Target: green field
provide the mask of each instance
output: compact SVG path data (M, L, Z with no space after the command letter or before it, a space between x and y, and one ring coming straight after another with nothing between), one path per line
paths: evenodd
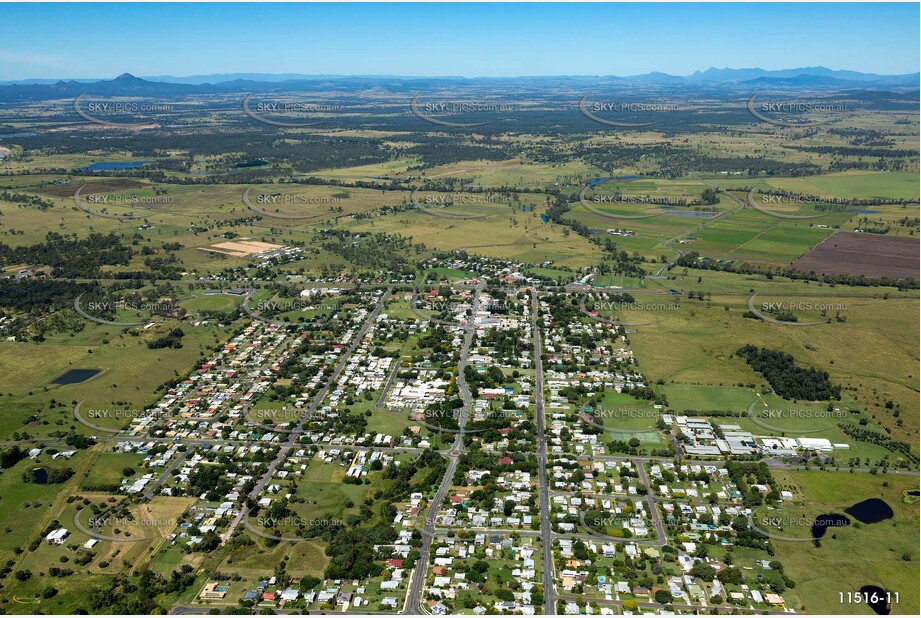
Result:
M817 548L812 542L793 542L775 541L776 556L797 584L795 591L802 604L802 609L811 613L873 614L866 605L841 605L839 593L855 592L865 585L878 585L888 590L900 592L900 605L893 608L893 613L916 614L919 610L918 599L914 592L919 585L917 568L905 568L918 563L919 517L917 506L904 504L901 499L902 489L909 488L918 489L918 477L900 477L892 475L831 474L814 471L773 471L780 488L794 492L794 500L783 511L798 517L814 518L823 513L841 513L845 507L868 498L883 498L895 512L893 519L874 524L862 524L830 529ZM797 536L797 530L786 529L784 535Z

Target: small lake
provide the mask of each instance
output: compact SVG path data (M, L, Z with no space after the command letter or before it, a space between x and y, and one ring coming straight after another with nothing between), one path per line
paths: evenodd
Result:
M22 132L19 133L0 134L0 139L9 138L16 138L33 137L37 135L37 133L29 132Z
M862 210L858 210L854 211L855 213L860 214L879 214L880 211L875 210L863 209Z
M32 480L37 484L47 484L49 475L47 470L43 467L34 468L31 472Z
M884 500L877 498L870 498L845 509L844 512L861 522L867 524L878 523L885 520L890 519L894 516L894 512L890 506Z
M130 169L134 169L149 163L149 161L133 161L131 162L99 162L79 169L78 171L112 171Z
M813 538L822 538L825 534L828 528L850 526L850 521L846 516L835 513L819 515L815 520L812 526L812 534Z
M867 605L878 615L887 615L891 613L891 608L888 603L887 594L886 590L878 586L868 585L860 588L860 593L867 596L868 600ZM876 594L876 602L873 602L872 596Z
M60 375L50 383L54 384L64 385L81 383L100 373L101 370L95 369L71 369Z

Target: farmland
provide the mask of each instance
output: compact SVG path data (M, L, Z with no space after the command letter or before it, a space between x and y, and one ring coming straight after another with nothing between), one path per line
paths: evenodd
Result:
M841 605L838 594L871 585L902 593L901 612L918 610L917 546L919 264L917 87L893 79L866 89L838 88L830 78L809 89L765 88L763 98L795 95L851 105L827 124L778 126L749 113L749 83L591 78L490 79L338 77L274 82L160 83L127 75L104 83L0 84L0 125L0 517L7 534L0 543L0 610L10 613L458 613L543 614L763 612L867 613L864 604ZM761 533L747 522L836 514L869 497L884 499L894 513L882 522L836 527L816 545L796 523ZM170 109L153 119L126 106L102 123L108 91L120 102L165 103Z

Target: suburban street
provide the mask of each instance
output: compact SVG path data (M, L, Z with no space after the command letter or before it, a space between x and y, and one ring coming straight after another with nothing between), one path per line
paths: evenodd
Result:
M556 613L556 594L554 584L552 537L550 514L550 506L549 483L547 473L547 457L543 395L542 341L540 328L538 324L539 302L537 290L531 289L531 322L535 376L535 409L537 433L537 445L539 496L541 524L543 586L544 590L544 613L552 615Z
M465 327L466 331L458 365L458 374L456 382L460 392L463 403L458 420L459 430L448 456L448 466L441 483L429 506L425 519L422 533L423 539L419 557L415 563L407 592L404 613L421 614L421 596L426 577L432 544L436 531L435 520L442 503L451 487L460 457L464 449L464 430L472 401L472 396L464 377L464 371L475 332L474 318L482 286L477 286L473 296L471 316Z

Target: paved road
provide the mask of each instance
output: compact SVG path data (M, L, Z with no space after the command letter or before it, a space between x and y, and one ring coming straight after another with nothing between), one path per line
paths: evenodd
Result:
M160 487L169 479L170 475L184 463L192 453L194 449L188 449L178 455L172 463L157 480L152 483L150 483L143 495L145 500L151 500L159 487Z
M541 332L537 322L539 313L539 303L537 291L531 288L531 323L535 376L535 412L536 416L538 473L542 548L542 571L544 594L544 613L548 615L556 615L556 593L554 583L554 566L552 544L552 532L550 516L550 507L549 484L547 473L547 456L543 397L542 340Z
M377 403L375 404L375 408L380 409L384 407L388 395L399 371L401 367L402 361L401 357L394 358L394 365L387 381L383 388Z
M777 611L771 611L732 606L710 606L690 605L671 603L669 606L677 610L692 611L699 613L716 611L724 613L744 613L762 615L789 615L791 612ZM615 599L587 599L583 596L564 594L559 597L565 601L582 602L589 602L594 605L608 605L621 606L623 601ZM637 604L639 608L658 610L663 610L666 606L658 603L638 601Z
M392 292L389 290L382 295L373 311L369 314L359 331L355 335L351 343L323 387L318 393L309 407L294 428L281 448L251 492L249 497L255 499L260 495L274 476L279 465L287 458L288 454L295 445L306 424L325 399L330 389L336 382L347 364L349 359L373 325ZM222 535L225 540L230 538L237 527L249 513L249 508L244 505L234 519L226 532Z
M464 371L475 331L474 321L472 317L465 326L466 332L463 346L461 350L456 383L459 388L463 404L458 421L459 430L454 443L448 455L448 468L426 514L423 529L423 543L420 549L420 556L415 563L407 592L404 610L406 614L420 614L422 592L426 577L431 548L435 535L435 520L442 504L452 484L460 457L464 450L463 435L472 401L472 395L464 377ZM482 284L475 289L472 305L472 316L476 313L482 288Z
M645 486L647 490L645 498L650 512L650 516L652 520L656 530L658 538L662 546L667 545L667 535L663 524L661 518L652 489L643 464L641 462L636 466L638 471L639 479Z

